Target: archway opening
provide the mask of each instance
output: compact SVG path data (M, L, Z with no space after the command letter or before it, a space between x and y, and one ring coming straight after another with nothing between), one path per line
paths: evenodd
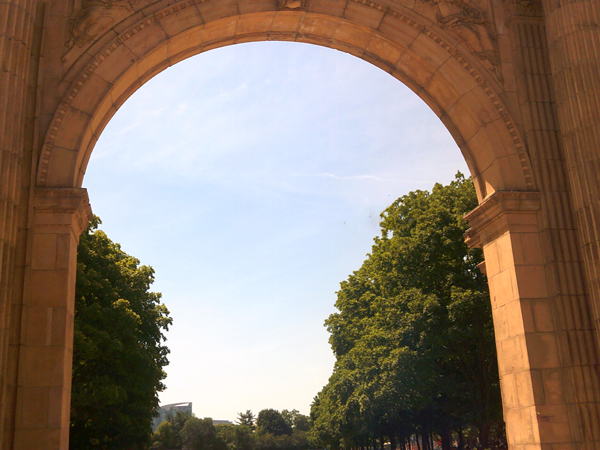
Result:
M398 197L414 189L430 189L435 182L450 182L457 170L468 172L457 145L437 117L417 96L390 75L350 55L311 45L273 42L229 46L187 59L148 82L122 106L103 132L92 155L83 184L89 191L94 210L103 220L108 235L157 271L156 290L161 291L175 321L168 343L172 351L162 403L192 401L198 416L233 420L239 411L268 408L297 409L306 414L313 398L330 376L333 360L322 321L332 312L339 283L359 268L379 231L379 213Z

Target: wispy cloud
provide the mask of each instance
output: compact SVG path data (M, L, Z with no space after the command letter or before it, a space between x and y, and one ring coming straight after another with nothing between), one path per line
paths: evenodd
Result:
M320 177L337 179L344 180L361 180L365 179L370 180L386 182L393 181L393 180L381 178L376 176L370 175L361 175L345 176L337 175L329 173L322 173L318 174L290 174L291 176L300 177Z

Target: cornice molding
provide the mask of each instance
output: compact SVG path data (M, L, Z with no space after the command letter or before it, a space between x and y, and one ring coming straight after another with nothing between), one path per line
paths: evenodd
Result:
M42 188L38 187L34 189L33 203L33 207L35 215L34 226L39 227L71 226L74 233L77 237L86 229L93 215L86 188ZM68 224L65 220L66 215L68 218ZM49 218L52 214L56 217Z
M481 202L479 206L464 216L471 226L465 233L465 241L469 247L481 247L492 241L507 230L537 227L537 211L541 209L540 193L536 191L496 191Z

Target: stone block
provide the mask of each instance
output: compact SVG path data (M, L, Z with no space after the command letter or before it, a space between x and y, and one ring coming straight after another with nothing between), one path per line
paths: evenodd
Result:
M270 30L276 13L272 12L257 13L247 16L241 16L237 23L235 33L236 37L246 34L261 33L265 33Z
M61 430L53 428L46 428L42 429L18 429L15 433L15 450L61 450L66 449L67 443L63 441L64 445L61 448Z
M528 307L529 305L520 300L514 300L506 303L503 307L505 314L509 337L513 337L522 335L527 331L533 331L533 322L531 316L531 312Z
M536 298L547 298L548 294L546 280L545 270L544 266L531 266L517 266L514 268L516 276L518 295L519 298L527 298L531 299Z
M400 47L409 48L418 36L421 31L390 15L386 15L383 19L379 27L379 31L386 37L391 40Z
M60 131L57 135L54 142L55 146L70 150L78 150L82 137L78 131L85 129L91 120L91 116L88 112L82 111L72 108L68 108L63 121L64 123Z
M402 55L402 49L398 47L391 41L378 34L374 34L367 47L366 50L386 62L391 68L397 65Z
M559 357L555 333L538 333L529 333L527 336L527 352L529 356L529 364L532 369L551 369L560 367Z
M51 269L56 268L57 260L57 240L59 235L53 234L46 234L36 233L33 239L32 269L36 270L39 269Z
M451 57L450 53L429 37L423 33L419 33L411 45L411 50L420 55L430 62L434 67L439 68Z
M373 31L365 27L355 25L343 20L339 26L334 36L333 36L335 40L340 41L360 49L359 51L367 47L373 35Z
M64 385L65 372L67 355L71 356L63 348L55 346L49 346L31 347L22 348L21 357L21 366L24 370L20 371L19 381L23 386L34 387L60 387Z
M22 401L20 423L22 428L45 428L48 424L48 412L50 407L48 387L23 387L21 397Z
M202 44L207 44L216 41L234 37L236 26L237 26L238 16L230 18L224 19L217 22L208 23L202 31Z
M181 61L177 57L180 53L184 53L194 48L199 48L201 43L203 26L199 26L187 30L178 34L170 39L167 44L170 63L174 65L174 60Z
M528 349L526 345L525 336L521 335L506 339L500 342L498 348L499 353L502 352L502 355L499 354L499 371L502 378L506 374L513 374L517 372L521 372L529 369L528 356L529 358Z
M342 21L341 19L333 17L328 17L315 14L307 13L300 27L299 32L304 35L310 35L317 36L321 38L329 38L333 37Z
M532 318L534 323L535 331L540 332L552 332L556 330L553 315L553 308L548 298L542 298L540 299L534 299L527 301L530 303L532 312Z
M300 27L304 14L296 12L288 11L280 11L276 13L271 26L272 32L286 32L297 33Z
M150 51L145 55L141 58L137 64L137 74L140 78L149 72L153 71L154 68L162 64L163 67L168 66L169 50L168 42L165 43Z
M224 0L217 2L207 2L197 5L206 23L216 21L222 19L239 15L238 3L237 0Z
M545 399L545 404L550 405L559 405L565 403L565 399L562 384L560 369L543 369L541 371L543 387Z
M513 277L510 270L506 269L493 276L488 278L490 285L493 285L494 296L494 300L496 303L496 307L501 307L512 301L516 298L513 285Z
M25 307L23 311L23 317L25 325L25 329L24 338L22 344L28 346L38 346L49 345L52 308L40 307Z
M105 80L101 77L94 73L91 73L79 92L78 92L71 105L72 107L85 112L91 115L95 109L112 87L112 83Z
M167 34L158 22L147 24L143 29L142 29L124 41L124 45L134 54L139 58L157 47L160 43L165 42L168 38Z
M455 125L461 133L464 140L468 142L482 127L481 121L479 119L476 112L473 108L471 103L463 96L455 100L450 109L446 110L449 116L455 124ZM425 87L429 90L429 86ZM484 168L480 168L480 170L484 170Z
M308 11L312 13L318 13L330 16L337 17L342 17L346 8L347 0L308 0Z
M534 393L534 382L533 378L537 374L533 371L524 370L526 371L515 372L514 376L518 399L519 408L534 406L536 405Z
M519 400L516 381L515 374L506 374L502 376L500 386L501 384L501 392L502 396L503 406L505 410L509 410L514 409L519 407Z
M384 16L384 11L355 2L347 2L347 5L344 14L344 18L354 23L359 24L374 29L378 28Z
M121 44L115 43L112 51L95 70L95 74L101 77L108 82L113 83L138 59L138 56L133 53L127 46Z
M195 28L205 23L198 9L194 6L190 6L182 10L161 19L160 23L164 31L171 37L176 36L185 31L191 28Z
M445 78L445 74L438 70L428 82L425 88L428 92L436 101L444 111L447 111L453 107L460 98L460 94L450 82ZM463 138L468 139L468 136L463 136ZM460 130L460 126L456 127Z
M62 270L42 271L38 270L31 273L30 301L32 306L43 307L65 307L67 298L68 286L68 270Z

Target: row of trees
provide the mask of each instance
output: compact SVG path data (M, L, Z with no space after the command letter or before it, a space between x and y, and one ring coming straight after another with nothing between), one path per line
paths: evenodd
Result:
M334 371L327 384L314 400L311 411L312 426L311 441L315 446L334 448L366 448L390 442L392 448L403 448L411 440L426 450L437 440L445 450L455 441L464 449L468 430L482 448L503 446L503 426L495 346L487 281L476 267L483 259L480 249L467 249L462 236L468 227L462 216L478 205L472 181L459 174L448 186L436 184L432 191L414 191L400 198L382 213L381 232L362 267L341 284L336 303L337 311L325 321L336 360Z
M211 418L200 419L188 413L177 412L175 416L169 416L166 421L160 424L153 436L154 443L153 448L168 450L184 449L189 450L304 450L308 448L309 417L301 414L296 410L279 412L273 409L263 409L256 418L250 410L239 414L236 425L219 425L215 427Z

